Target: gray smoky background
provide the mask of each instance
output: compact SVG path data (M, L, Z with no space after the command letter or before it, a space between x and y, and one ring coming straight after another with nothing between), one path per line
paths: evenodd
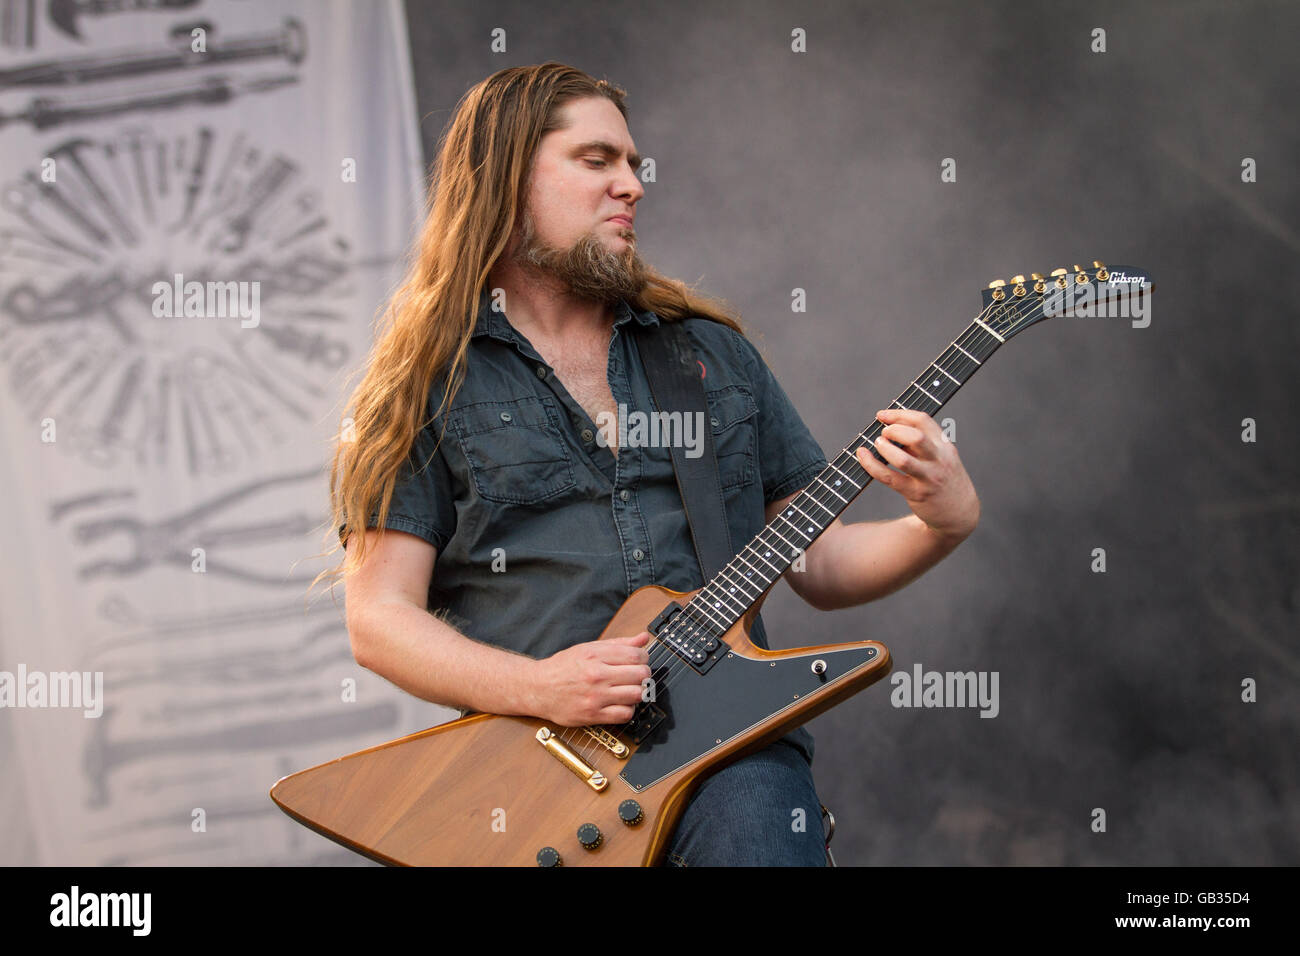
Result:
M999 671L1000 715L981 720L976 709L895 709L883 681L813 721L818 792L839 820L833 847L839 864L1300 864L1297 727L1300 488L1297 463L1297 81L1293 48L1300 8L1284 3L694 3L621 4L490 2L467 8L407 3L426 157L461 92L497 68L556 59L626 88L632 138L657 169L637 212L640 249L649 264L730 301L830 458L976 316L989 280L1101 261L1147 269L1157 282L1146 329L1122 319L1055 318L1010 341L944 410L982 502L981 526L951 557L905 589L866 606L818 614L780 585L763 608L774 647L878 638L891 648L895 670ZM849 509L848 520L880 520L908 513L896 493L873 485ZM487 40L495 27L506 30L507 53L491 54ZM791 313L792 289L806 289L807 312ZM940 182L943 159L956 159L956 183ZM1242 182L1244 158L1256 160L1257 182ZM791 52L793 30L806 31L806 53ZM1257 441L1241 441L1244 418L1256 420ZM1242 702L1244 679L1256 682L1258 702ZM1106 573L1091 571L1095 548L1105 549ZM1105 53L1092 52L1094 28L1105 29ZM1094 808L1105 810L1106 832L1092 831Z

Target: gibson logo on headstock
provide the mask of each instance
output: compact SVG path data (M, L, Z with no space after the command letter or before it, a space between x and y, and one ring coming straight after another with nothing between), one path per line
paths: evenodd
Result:
M1121 272L1119 273L1111 273L1109 277L1109 284L1113 285L1118 284L1140 284L1145 280L1140 276L1129 277L1126 273Z

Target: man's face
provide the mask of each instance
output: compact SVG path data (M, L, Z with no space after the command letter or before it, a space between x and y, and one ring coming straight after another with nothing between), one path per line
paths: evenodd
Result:
M637 253L634 229L635 205L645 192L636 173L641 161L618 107L602 96L571 101L561 110L568 120L567 128L549 133L540 142L530 181L514 260L523 268L557 280L577 297L610 303L639 294L645 286L645 267Z

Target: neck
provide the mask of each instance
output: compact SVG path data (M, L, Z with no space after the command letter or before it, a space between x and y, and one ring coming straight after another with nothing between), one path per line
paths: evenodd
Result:
M576 334L596 333L613 323L613 307L606 303L573 295L569 290L554 283L540 282L515 272L502 275L494 271L489 277L489 288L502 288L505 292L506 313L512 326L530 339L557 340Z

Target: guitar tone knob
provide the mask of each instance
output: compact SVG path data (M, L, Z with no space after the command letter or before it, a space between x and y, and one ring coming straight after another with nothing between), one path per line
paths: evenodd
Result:
M643 810L637 801L629 799L622 802L619 806L618 811L621 821L628 826L634 826L640 823L644 818Z
M557 867L562 866L562 859L559 853L553 847L547 846L538 852L536 859L539 867Z
M577 837L581 845L588 850L595 850L600 846L603 840L603 836L598 826L592 823L585 823L577 830Z

